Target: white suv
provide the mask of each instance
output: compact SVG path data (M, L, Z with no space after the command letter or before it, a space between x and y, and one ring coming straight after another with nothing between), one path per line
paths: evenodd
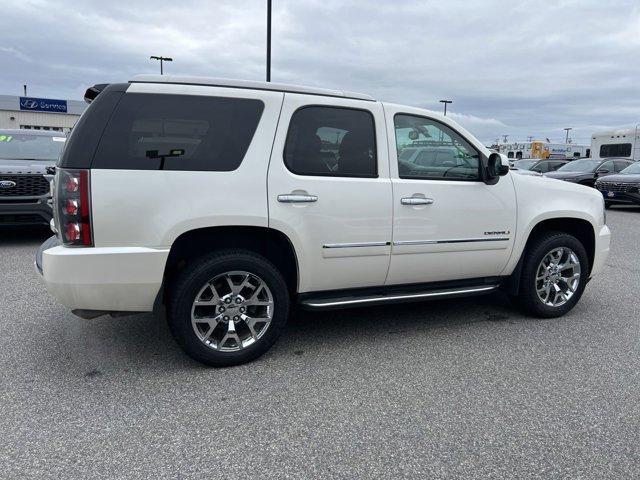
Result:
M109 313L157 311L164 306L172 333L183 349L196 360L216 367L248 362L268 350L283 330L293 302L306 308L325 309L472 295L502 289L534 316L553 317L566 313L577 303L589 278L601 270L608 253L610 234L605 222L602 194L593 189L551 179L510 174L506 157L491 152L454 121L421 109L379 102L366 95L269 83L166 76L139 76L125 84L97 85L86 92L92 102L72 132L59 162L54 183L55 229L59 232L42 246L35 260L51 294L81 317L90 318Z

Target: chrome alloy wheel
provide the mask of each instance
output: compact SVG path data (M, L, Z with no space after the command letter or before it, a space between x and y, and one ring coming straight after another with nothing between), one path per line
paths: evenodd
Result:
M273 317L274 303L272 293L264 281L256 275L245 271L231 271L216 276L205 284L196 296L191 309L192 326L199 339L206 345L214 350L226 352L239 351L255 343L266 333Z
M574 251L566 247L559 247L553 249L544 256L537 269L536 274L535 284L538 297L545 305L553 307L558 307L565 304L574 294L578 288L580 281L581 269L579 260Z

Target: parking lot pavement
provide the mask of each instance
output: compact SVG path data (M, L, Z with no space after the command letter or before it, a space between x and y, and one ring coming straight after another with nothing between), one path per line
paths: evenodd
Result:
M175 345L164 322L147 315L88 321L76 318L45 292L33 268L33 254L47 233L0 233L0 292L0 463L3 477L122 478L206 476L210 478L515 478L532 477L575 478L637 478L640 465L640 290L640 209L613 209L607 214L613 235L612 252L604 272L591 282L580 304L566 318L545 320L524 317L500 294L480 298L323 313L296 312L283 338L268 354L252 364L221 370L204 368L185 357Z

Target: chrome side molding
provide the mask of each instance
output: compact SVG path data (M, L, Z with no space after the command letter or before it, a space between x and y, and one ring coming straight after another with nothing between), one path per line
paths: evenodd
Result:
M468 296L487 293L496 290L499 286L497 283L490 285L486 285L436 290L420 292L415 292L382 294L366 296L341 297L331 298L305 299L299 302L304 307L311 309L325 309L351 307L406 301L414 301L462 296Z
M393 245L399 246L404 245L420 245L439 244L462 243L489 242L497 242L508 241L511 239L507 237L489 237L487 238L479 238L457 239L429 240L414 240L394 241Z
M357 243L336 243L324 244L322 248L328 249L345 248L368 247L389 246L392 242L359 242Z

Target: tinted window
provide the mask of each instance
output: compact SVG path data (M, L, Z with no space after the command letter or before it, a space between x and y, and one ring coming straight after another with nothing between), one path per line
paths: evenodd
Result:
M399 114L394 117L396 142L398 151L398 165L400 178L405 178L459 180L479 180L479 154L465 139L447 126L429 118ZM407 148L415 152L408 158L403 154Z
M539 162L532 168L530 169L537 172L544 173L548 172L549 170L550 163L548 162Z
M8 132L4 133L0 130L0 159L33 160L49 160L53 161L58 160L66 138L62 134L59 136L50 136L18 133Z
M614 167L616 172L620 172L630 165L630 163L629 162L619 161L614 161Z
M636 162L636 163L627 164L628 166L620 173L627 174L640 174L640 162Z
M598 160L582 159L572 161L559 168L558 171L575 172L594 172L600 163Z
M607 161L609 162L604 162L597 170L597 172L609 173L613 173L614 171L614 166L612 161Z
M65 144L59 163L60 168L90 168L101 137L116 106L130 84L111 84L98 95L91 103L78 120Z
M513 163L514 168L519 169L525 170L529 170L530 169L536 165L536 160L518 160Z
M264 107L261 101L253 99L135 93L125 94L113 113L99 145L92 167L120 169L231 171L239 167L252 140Z
M629 143L622 143L620 144L614 144L602 145L600 148L600 158L615 157L629 157L631 154L632 145Z
M294 173L302 175L372 177L377 177L377 160L375 142L374 120L370 111L342 108L313 106L300 109L292 116L285 146L284 159L287 168Z

